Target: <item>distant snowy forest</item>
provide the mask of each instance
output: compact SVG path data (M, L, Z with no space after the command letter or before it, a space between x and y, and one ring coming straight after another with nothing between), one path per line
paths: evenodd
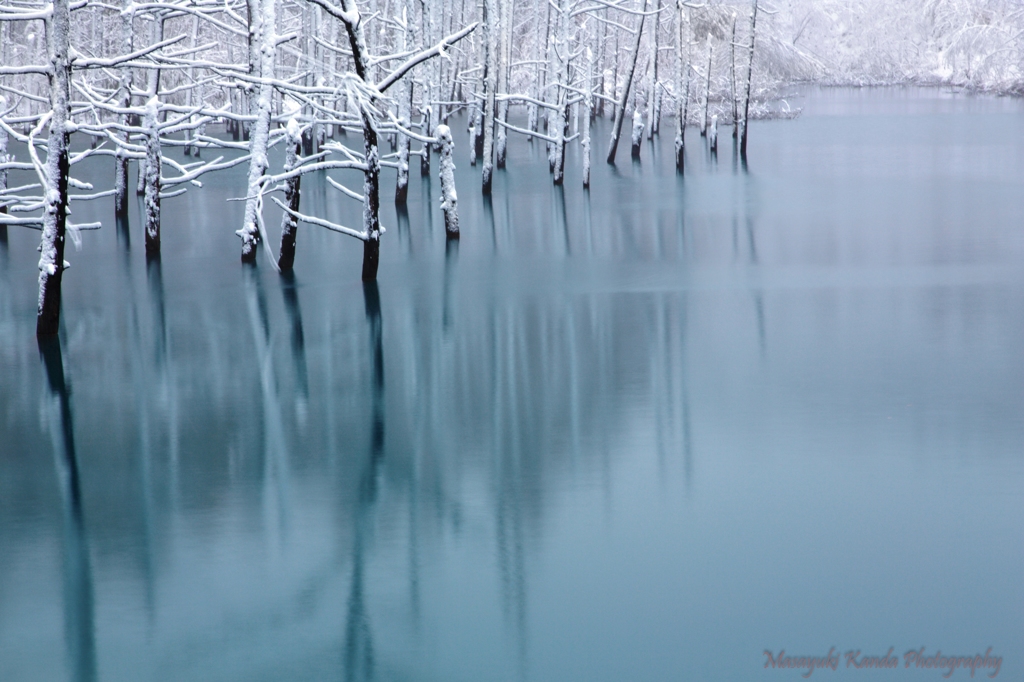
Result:
M479 192L490 193L493 169L504 167L508 135L526 135L546 145L553 183L563 183L566 145L580 144L585 187L593 154L614 163L621 135L630 138L635 156L644 138L660 134L662 121L670 122L681 172L686 125L695 125L715 149L719 124L731 126L745 156L748 118L786 114L774 99L788 83L865 84L930 83L1003 93L1022 91L1024 6L1017 0L386 0L128 0L0 0L0 232L13 225L42 231L38 333L56 332L65 236L100 227L67 221L69 201L110 198L117 220L126 220L130 162L139 164L134 190L145 197L146 252L155 257L160 249L160 202L201 184L202 175L242 164L248 166L244 220L239 230L243 260L252 261L262 243L275 269L291 269L299 222L352 236L364 243L363 280L375 280L382 229L378 218L384 168L394 169L394 202L404 204L410 169L439 173L447 234L458 237L457 195L452 172L452 148L465 144L480 172ZM363 204L363 222L357 228L334 224L301 211L300 180L308 172L335 169L362 171L362 187L348 188L328 177L338 191ZM74 164L97 154L111 157L111 189L96 187L71 173ZM284 214L275 255L263 216L267 202L278 204ZM611 140L592 140L590 121L598 115L613 120ZM279 144L286 149L284 166L271 169L268 151ZM464 113L469 133L446 126L453 113ZM28 148L15 159L11 139ZM72 149L72 134L89 144Z

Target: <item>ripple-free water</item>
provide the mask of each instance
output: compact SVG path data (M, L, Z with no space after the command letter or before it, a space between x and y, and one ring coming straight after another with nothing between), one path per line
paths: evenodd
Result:
M279 277L262 256L255 270L240 265L238 240L244 168L204 179L206 187L164 202L163 259L147 265L137 210L127 236L114 229L110 202L74 205L76 222L107 221L68 251L60 343L39 348L34 337L37 232L13 227L0 251L0 680L722 680L795 679L802 671L765 668L766 652L822 656L835 646L839 669L815 671L814 678L938 680L946 671L904 666L904 652L1003 656L1000 678L1019 679L1024 672L1024 109L1021 100L890 90L816 90L790 100L800 118L751 124L749 169L737 163L728 127L715 160L691 128L685 179L674 172L671 119L637 164L622 147L615 168L603 162L609 123L597 122L592 189L581 190L577 148L570 149L565 188L551 187L543 146L512 138L508 169L496 173L493 199L481 199L478 167L469 166L464 120L455 119L462 242L445 246L437 180L413 174L407 215L395 215L392 171L386 171L379 288L360 285L360 244L316 227L300 226L295 279ZM318 177L303 178L303 211L358 226L361 208ZM876 672L846 666L846 651L883 657L892 646L900 667ZM101 158L77 172L100 187L113 175ZM267 222L275 240L280 213L271 206Z

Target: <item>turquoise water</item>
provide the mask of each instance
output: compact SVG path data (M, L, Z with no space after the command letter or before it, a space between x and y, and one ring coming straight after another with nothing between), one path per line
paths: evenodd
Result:
M570 151L565 189L551 187L543 147L515 138L489 203L480 198L478 169L468 165L464 120L455 120L462 240L445 244L437 181L412 177L408 215L395 215L387 171L379 286L365 290L359 281L361 246L346 237L300 226L295 278L282 279L262 257L255 269L240 266L238 237L244 169L208 179L204 189L164 202L163 258L147 264L137 212L126 235L113 227L111 205L75 205L75 220L109 222L69 252L60 342L39 348L34 337L36 232L12 229L0 253L0 680L797 680L802 670L766 668L767 656L838 656L837 670L816 670L811 678L939 680L946 671L904 665L904 653L1002 657L997 679L1020 679L1024 669L1024 159L1024 105L1019 100L960 96L933 90L824 90L793 94L800 118L752 124L748 169L734 159L729 128L714 159L691 129L685 178L673 171L671 120L636 164L621 149L617 168L595 161L591 192L580 189L578 158ZM360 208L315 176L303 180L303 211L358 225ZM892 646L897 668L877 671L847 667L846 651L884 657ZM99 186L112 174L101 160L79 173ZM596 153L604 149L608 125L598 121ZM273 236L280 215L267 209Z

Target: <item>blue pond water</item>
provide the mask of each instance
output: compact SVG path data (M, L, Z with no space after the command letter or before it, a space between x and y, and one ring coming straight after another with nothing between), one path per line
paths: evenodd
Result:
M716 160L690 130L686 178L673 171L671 120L635 164L624 149L614 169L601 159L609 125L599 120L592 190L582 191L576 150L571 150L565 189L551 187L543 147L515 138L489 203L480 198L478 169L468 165L464 120L455 119L462 242L446 246L434 179L413 178L407 215L395 215L387 171L379 287L365 290L359 280L360 244L314 227L300 227L294 280L279 277L262 257L255 269L240 266L238 237L244 169L207 179L204 188L164 202L163 258L147 265L136 208L128 234L117 232L107 203L75 205L75 221L107 221L69 252L60 342L39 348L34 337L36 232L12 229L0 250L0 680L797 680L802 671L766 667L767 655L824 656L835 646L839 669L814 671L813 678L937 680L947 671L904 666L904 652L1002 656L999 680L1024 674L1024 102L923 90L824 90L793 94L800 118L752 124L748 169L735 162L727 128ZM358 225L360 208L317 176L303 179L303 211ZM899 667L880 671L846 667L846 651L883 657L892 646ZM113 175L101 159L77 172L101 186ZM280 214L267 209L274 239Z

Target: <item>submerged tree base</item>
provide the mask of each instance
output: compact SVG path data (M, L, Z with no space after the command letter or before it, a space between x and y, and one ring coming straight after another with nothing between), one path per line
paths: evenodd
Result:
M380 244L379 239L371 239L364 240L364 249L362 271L362 281L367 282L371 282L376 281L379 261L379 248Z

